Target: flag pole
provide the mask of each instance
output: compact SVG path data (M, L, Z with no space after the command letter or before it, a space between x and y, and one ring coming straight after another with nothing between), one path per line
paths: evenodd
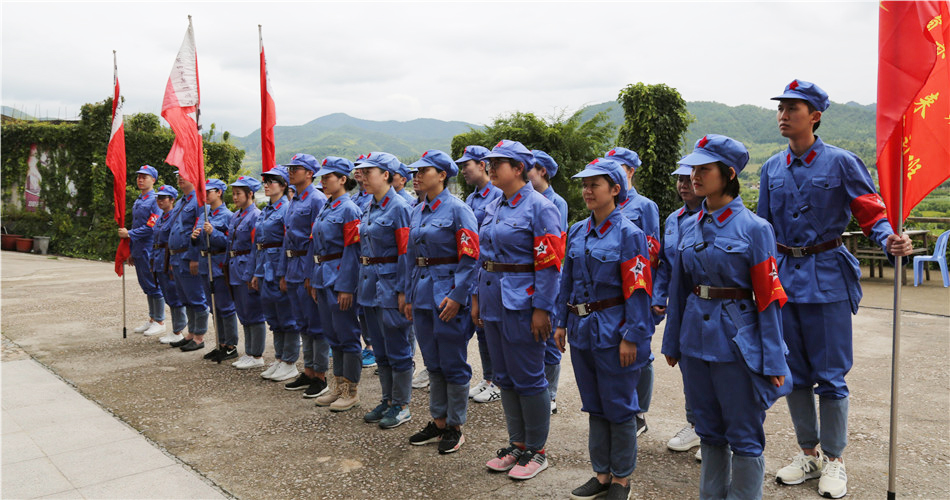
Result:
M123 339L127 339L127 325L126 302L126 281L125 277L126 273L125 264L127 264L123 262L122 283L122 294L123 298L122 302L123 318L123 324L122 333ZM114 64L114 74L117 73L117 54L116 50L113 50ZM123 206L123 211L125 208Z
M216 342L216 349L220 347L220 333L217 327L217 311L215 303L215 291L213 275L213 271L211 251L210 234L205 230L206 244L208 249L207 254L207 262L208 268L210 297L211 307L212 325L214 329ZM205 222L210 224L209 208L207 202L204 204L205 212Z
M899 380L898 373L900 348L902 284L901 276L902 276L903 257L896 257L895 261L894 286L894 306L892 346L891 399L890 412L889 443L888 484L887 500L896 500L897 458L898 414L898 390ZM902 150L898 149L900 157L900 169L898 178L897 235L902 235L904 230L903 223L903 196L904 158ZM901 137L903 137L904 127L904 119L902 115L901 126Z

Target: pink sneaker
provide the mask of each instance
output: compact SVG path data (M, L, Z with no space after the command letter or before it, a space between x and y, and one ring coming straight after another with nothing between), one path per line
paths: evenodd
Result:
M511 444L509 447L501 449L497 451L497 457L492 459L486 463L486 467L492 470L500 472L504 472L508 471L514 467L524 452L523 450Z
M548 467L548 462L543 451L536 452L536 451L529 450L522 453L518 459L517 464L508 472L508 476L513 479L524 480L532 478Z

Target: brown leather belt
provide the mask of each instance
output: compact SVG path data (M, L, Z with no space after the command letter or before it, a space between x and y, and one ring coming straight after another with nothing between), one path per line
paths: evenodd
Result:
M456 264L460 261L456 255L452 257L433 258L419 257L416 258L416 266L420 267L424 267L443 264Z
M184 248L174 249L170 249L169 251L170 255L175 255L179 254L184 253L190 249L187 247L182 247Z
M776 242L778 252L786 255L790 255L796 257L801 257L816 254L842 246L843 242L841 237L836 238L816 245L804 247L790 247Z
M339 253L320 255L314 255L314 263L318 263L317 264L339 259L342 257L343 253L339 251Z
M517 264L501 263L490 261L484 261L482 264L482 268L489 272L535 272L534 264Z
M398 256L378 257L372 257L360 256L359 261L361 265L366 265L388 263L394 263L398 262Z
M158 244L153 244L153 249L167 248L168 247L167 243L162 243Z
M205 250L201 250L200 253L202 257L206 257L210 255L213 256L227 253L226 250L217 250L211 251Z
M708 300L715 299L730 299L734 300L753 299L752 291L748 289L731 287L714 287L706 285L696 285L693 290L693 293L700 298Z
M251 253L251 250L239 250L235 251L230 251L228 256L233 257L247 255Z
M264 249L281 247L282 246L282 242L273 242L271 243L257 243L256 246L257 250L260 251Z
M287 258L303 256L307 254L309 252L306 250L285 250L285 254Z
M593 302L578 304L568 304L568 311L580 317L585 317L596 311L623 304L625 300L621 297L616 297Z

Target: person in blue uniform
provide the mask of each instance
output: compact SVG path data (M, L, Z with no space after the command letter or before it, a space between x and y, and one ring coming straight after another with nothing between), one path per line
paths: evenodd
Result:
M744 144L724 136L709 134L699 140L691 153L680 160L679 164L693 167L691 175L694 192L705 199L692 232L680 241L678 260L671 277L666 328L661 349L671 367L680 364L687 398L696 418L696 432L701 437L702 460L699 493L701 499L760 499L762 495L765 437L763 426L767 409L779 398L791 391L791 377L785 359L786 347L782 337L781 307L787 300L776 270L774 233L770 225L745 208L739 194L738 175L748 162L749 156Z
M179 297L175 284L169 269L168 239L172 224L172 216L178 192L173 186L163 185L156 192L158 208L163 212L155 224L151 260L151 270L162 291L164 301L171 309L172 332L158 339L161 343L165 344L178 341L184 338L182 333L187 325L187 316L184 304Z
M165 303L162 292L151 271L151 255L154 236L154 227L162 212L157 205L157 199L153 187L157 179L157 169L145 164L136 172L136 184L141 193L134 202L132 213L132 229L118 228L119 238L128 238L130 242L130 255L129 262L135 267L138 283L147 297L149 317L142 325L133 329L137 333L143 333L150 336L164 332Z
M250 287L259 292L264 316L273 333L273 340L275 359L261 374L261 378L267 378L282 365L284 338L297 330L295 319L290 307L290 298L280 286L280 280L286 273L287 259L283 251L284 221L288 206L289 174L285 166L278 165L262 173L264 192L269 201L258 216L254 233L255 252L254 256L255 268ZM234 366L240 369L258 368L264 366L263 355L266 333L253 328L254 339L245 346L252 359Z
M409 437L410 444L417 445L438 442L438 453L445 454L456 452L465 442L462 427L466 422L469 388L472 372L467 360L467 346L472 332L470 298L474 288L479 250L476 220L473 211L447 189L449 179L458 174L458 167L449 155L439 150L429 150L414 164L417 192L424 193L425 200L413 209L409 235L410 241L404 313L413 323L429 380L429 409L432 420L422 430Z
M410 207L413 207L417 201L417 198L408 192L405 188L412 178L412 174L407 165L400 162L397 170L393 177L392 185L397 194L404 198Z
M398 312L404 297L405 275L408 270L407 261L410 208L408 203L396 193L391 183L400 166L399 160L393 155L383 152L373 152L356 164L363 180L363 187L372 197L367 209L363 214L360 225L360 259L357 302L362 306L377 365L382 394L380 403L363 417L366 423L377 423L382 429L394 428L411 419L409 407L412 375L412 340L410 334L411 323ZM356 380L351 387L355 395Z
M205 296L210 299L213 295L214 316L218 343L217 348L204 355L204 359L219 362L237 357L237 346L238 340L236 311L225 270L227 261L228 231L232 213L224 203L222 197L228 185L218 179L209 179L206 184L206 191L208 210L199 212L199 220L192 234L192 244L200 250L200 260L190 261L191 272L201 274ZM210 257L211 266L210 276L208 262Z
M266 334L266 328L262 306L260 292L250 286L255 269L254 240L260 210L254 203L254 195L261 187L261 182L251 176L240 176L231 186L235 211L229 222L227 256L228 282L234 302L236 312L244 330L244 346L245 354L231 365L236 366L247 364L254 354L262 355Z
M365 346L362 350L361 355L363 369L377 366L369 331L367 326L367 322L361 306L357 302L356 310L361 330L361 335ZM362 214L368 210L373 196L365 190L361 172L358 168L353 171L353 177L357 184L357 190L353 200L361 211ZM357 164L368 156L367 154L361 154L354 163Z
M795 79L786 86L782 95L772 98L779 101L777 115L780 134L789 139L789 147L766 161L761 170L758 215L772 223L778 243L778 272L789 293L789 304L782 310L785 338L789 348L788 361L793 374L794 391L786 398L801 452L790 465L778 471L776 481L782 484L797 484L820 476L818 487L820 495L839 499L847 493L847 477L842 457L847 441L848 389L845 378L852 365L852 335L851 314L856 313L861 297L859 262L842 246L841 236L853 214L867 237L895 256L909 255L913 248L908 237L894 235L886 216L884 205L865 166L855 154L824 143L815 133L830 102L826 93L815 84ZM816 411L815 393L819 398L820 418Z
M476 219L476 224L480 225L485 215L485 207L503 195L501 191L492 184L488 175L486 160L484 158L491 150L478 145L470 145L465 147L462 156L455 161L467 185L474 187L474 191L466 198L465 202L472 210ZM500 401L501 396L500 389L493 382L493 366L483 327L475 326L474 334L477 338L478 348L482 371L482 377L480 382L470 389L469 396L474 402L483 403Z
M311 294L317 303L324 332L332 351L333 363L333 387L328 389L325 384L309 388L306 394L316 394L316 406L328 406L331 411L351 409L357 399L355 385L360 379L362 370L360 332L355 305L360 251L360 225L362 212L347 193L357 184L350 176L354 166L348 159L330 156L324 159L318 173L328 198L327 204L317 217L312 230L311 260L314 264L310 280ZM353 397L350 396L350 384L354 384Z
M651 267L656 270L660 248L660 242L659 211L656 203L638 193L633 184L633 180L636 170L642 163L637 153L626 148L615 147L605 153L604 158L615 160L623 165L626 173L627 179L628 199L621 204L622 213L645 233L650 254ZM650 363L643 369L637 389L641 412L637 417L637 436L649 430L644 415L648 412L652 398L654 374L651 357Z
M678 195L684 201L684 206L669 214L664 225L664 233L661 240L659 260L653 280L652 309L656 325L662 321L666 313L671 273L678 257L678 245L681 240L691 235L696 221L696 216L703 200L693 192L691 178L692 166L681 166L672 173L677 178L676 185ZM695 430L695 418L687 400L685 407L687 424L668 441L667 446L672 451L687 451L700 445L700 439ZM696 459L701 461L701 451L697 450Z
M520 142L503 140L487 156L492 181L504 195L488 207L479 231L481 271L479 275L477 293L473 296L472 317L484 325L494 366L495 383L499 386L508 429L509 445L497 451L497 456L485 463L490 470L505 471L514 479L530 479L548 467L545 450L550 420L550 399L544 374L545 345L552 331L551 317L555 309L558 281L564 250L559 214L554 204L535 191L527 180L527 170L534 167L534 156Z
M306 288L312 272L313 262L309 257L311 250L311 233L313 224L326 202L327 197L313 186L314 177L320 166L312 155L297 153L287 165L290 183L296 187L296 194L290 202L284 219L285 231L283 250L286 261L286 271L280 282L280 288L288 293L297 331L282 334L281 365L269 377L273 382L298 377L286 386L289 390L306 389L315 378L325 381L325 376L329 363L329 347L322 330L317 306ZM299 376L295 363L299 357L301 342L303 346L305 372Z
M536 163L535 167L528 171L528 178L534 189L540 193L554 204L561 217L561 228L568 229L568 209L566 201L556 193L550 183L550 179L554 177L558 170L558 164L552 157L542 150L532 150ZM548 338L545 355L545 376L548 382L548 392L550 396L551 414L557 413L556 398L560 372L561 352L552 336ZM557 321L556 316L551 318L556 325ZM566 239L566 231L562 235L562 239Z
M649 309L651 272L645 234L621 213L618 207L626 198L626 177L622 166L615 161L596 159L572 178L583 179L583 197L592 215L572 226L568 238L557 303L556 346L563 352L569 337L573 367L584 410L589 414L589 450L592 466L596 476L571 492L571 498L593 498L605 494L608 500L626 500L630 492L629 477L635 469L637 452L636 415L639 410L636 389L641 369L649 363L654 323Z
M180 340L169 343L169 347L176 347L185 352L204 349L204 336L207 332L209 309L201 278L196 271L192 274L192 262L196 262L201 258L197 246L192 245L191 236L198 223L199 208L194 184L187 180L176 172L182 196L172 214L168 241L170 259L169 264L179 296L185 304L188 327L188 333Z

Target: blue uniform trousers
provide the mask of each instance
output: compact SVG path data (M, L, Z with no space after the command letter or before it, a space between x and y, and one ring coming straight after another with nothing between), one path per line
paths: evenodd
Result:
M154 274L159 285L163 293L163 301L168 304L171 310L172 327L174 333L179 333L184 330L187 325L187 317L184 304L179 297L175 283L169 275L165 272L157 272L152 274Z
M545 346L545 357L544 361L545 367L545 377L548 383L548 392L552 401L556 400L557 390L559 384L561 353L557 346L552 334L548 339ZM555 330L552 324L552 332Z
M411 395L412 363L412 347L410 335L411 324L395 308L365 307L363 309L370 335L374 340L374 352L379 369L379 375L382 392L382 402L389 402L394 405L403 406L408 405Z
M600 474L608 473L620 478L630 476L635 469L637 454L636 421L632 419L622 423L613 423L602 417L591 414L589 418L589 451L592 467L595 473Z
M340 311L337 299L337 293L329 287L317 288L318 300L318 310L325 335L333 354L333 375L346 378L351 381L358 381L361 375L362 365L360 356L361 348L360 338L361 334L354 303L347 311Z
M171 265L173 272L174 280L179 296L187 308L189 333L196 335L204 335L207 331L207 320L209 311L200 274L192 275L184 266L182 260L173 258Z
M239 285L231 285L232 296L236 312L240 321L244 325L250 325L264 322L264 316L260 292L250 289L246 283L242 283Z
M290 308L290 297L285 293L280 291L279 282L267 281L259 277L259 285L261 293L261 301L264 317L273 332L289 332L298 330L297 329L293 314ZM277 356L279 360L280 351L277 351ZM277 346L275 337L275 351Z
M430 414L433 419L445 418L448 426L464 425L467 420L468 388L472 373L471 368L467 361L467 346L472 328L470 307L461 307L455 318L446 323L438 317L439 311L431 309L413 309L413 323L423 360L430 377L429 404Z
M238 344L237 322L232 318L236 313L235 306L227 280L224 276L219 276L214 278L214 289L213 291L215 311L213 313L218 336L218 340L221 344L235 346ZM201 274L202 284L206 297L211 297L212 293L212 288L207 274Z
M647 365L642 368L638 383L636 389L640 408L640 413L645 413L649 411L650 403L652 399L654 376L654 369L652 359Z
M582 400L582 411L601 417L612 423L623 423L633 420L636 414L641 411L636 390L642 370L633 366L621 367L619 361L619 346L601 350L581 349L571 346L571 354L576 383Z
M277 337L280 336L281 348L281 361L288 363L295 363L300 357L301 334L310 331L310 320L312 315L318 314L315 307L311 307L312 301L307 292L303 282L295 283L287 282L286 287L290 308L296 328L294 331L275 333L275 342L278 342Z
M147 253L144 252L132 255L133 260L138 282L144 293L149 296L163 296L162 292L151 270L151 259Z
M473 333L477 336L478 347L482 370L482 380L494 381L493 366L484 330L484 329L480 327L475 329Z
M544 371L545 342L535 342L530 328L532 309L514 311L503 309L500 313L501 321L484 321L485 330L492 359L496 384L502 389L513 389L520 395L533 395L547 390L547 382Z

